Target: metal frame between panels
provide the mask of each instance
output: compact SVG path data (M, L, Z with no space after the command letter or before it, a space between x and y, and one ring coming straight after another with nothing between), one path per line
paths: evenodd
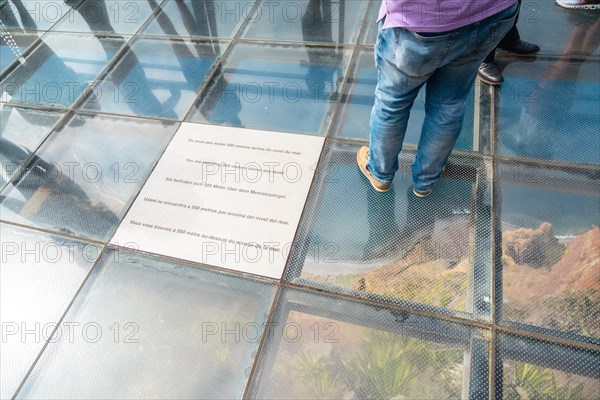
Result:
M535 360L536 365L600 380L600 339L507 321L502 318L503 289L502 262L502 167L508 165L522 165L523 186L544 188L549 180L563 192L599 196L598 188L578 186L565 171L596 181L600 181L600 166L502 155L497 152L500 127L499 89L477 82L475 87L473 151L456 150L453 154L444 177L471 182L470 200L471 212L469 226L472 278L467 286L467 311L460 312L353 291L343 291L338 288L300 279L302 266L311 249L310 237L315 226L331 170L340 162L354 164L354 150L366 140L338 138L336 133L347 112L346 107L361 53L374 47L366 41L369 15L377 5L377 0L367 0L355 43L344 43L344 28L347 4L340 0L339 43L249 39L244 37L253 13L259 8L262 0L253 1L250 11L234 29L231 38L198 36L149 35L143 33L161 12L165 0L161 0L148 18L133 34L99 33L92 35L101 38L120 38L123 43L81 94L67 107L53 107L37 104L3 103L9 106L63 113L36 150L52 135L77 115L96 112L81 109L96 87L117 67L136 39L147 39L209 43L217 39L223 46L197 91L189 109L178 119L126 116L175 124L188 120L196 108L223 78L223 69L236 46L248 44L323 49L338 53L335 89L320 124L318 133L325 136L325 141L282 279L273 280L231 271L226 273L277 285L274 300L268 305L267 327L276 322L287 321L290 313L298 312L372 328L390 331L435 342L462 346L464 350L462 398L481 399L502 399L504 362L508 360L524 362ZM268 329L262 336L242 397L255 399L263 373L273 368L278 349L272 342L274 333ZM61 322L76 302L84 286L93 282L90 278L107 252L120 248L97 242L3 220L1 223L101 246L101 252L62 316ZM51 28L47 31L8 31L25 35L38 36L22 54L25 59L40 47L44 39L55 31ZM409 159L415 152L415 145L406 145L401 156L401 171L410 171ZM35 152L1 189L18 182L34 156ZM0 73L0 83L21 65L17 58ZM48 344L46 343L15 393L15 398ZM192 266L224 272L221 268L188 262ZM89 33L60 33L72 36L93 36ZM345 52L349 53L347 66L340 62ZM600 57L593 55L585 58L597 63ZM98 111L104 115L127 116L123 114ZM547 59L558 59L556 55L542 55ZM7 5L7 0L1 0L0 10ZM334 308L322 307L324 303L335 304ZM529 173L527 167L538 167L536 171ZM570 57L577 61L583 58L575 55ZM166 258L170 262L184 261ZM322 302L313 305L309 300Z

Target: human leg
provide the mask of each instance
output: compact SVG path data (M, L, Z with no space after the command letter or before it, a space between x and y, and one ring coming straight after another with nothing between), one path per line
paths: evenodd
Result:
M465 111L465 104L476 77L477 70L480 60L476 58L472 60L466 60L448 65L434 73L427 84L426 91L425 117L418 147L417 156L413 165L413 183L416 190L420 193L427 193L439 178L450 154L462 129Z
M432 66L418 67L422 63L415 54L419 52L412 48L415 44L411 42L411 35L406 30L393 28L380 31L375 48L376 65L378 70L378 82L375 93L375 103L371 113L370 126L370 134L369 157L367 168L378 181L385 183L391 182L398 168L398 155L402 148L411 108L420 89L426 80L436 68ZM408 67L406 63L411 63L415 66Z
M463 37L466 41L457 40L453 49L449 52L447 63L436 70L427 82L426 102L425 109L426 114L418 147L417 156L413 165L413 183L416 190L421 193L427 193L439 178L462 128L465 110L465 103L476 78L478 67L483 60L512 26L515 18L515 6L499 14L496 19L486 20L476 26L473 33L467 32ZM477 40L471 40L476 33Z

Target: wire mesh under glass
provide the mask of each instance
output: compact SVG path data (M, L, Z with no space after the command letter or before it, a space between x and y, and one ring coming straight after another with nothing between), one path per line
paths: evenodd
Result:
M376 193L356 166L357 145L343 141L330 141L325 150L299 232L286 279L295 283L382 301L405 304L423 309L484 319L489 319L491 288L491 192L488 162L478 158L455 156L451 158L442 178L436 185L432 195L424 200L413 195L410 166L415 154L407 149L400 156L400 169L393 183L393 189L386 193Z
M497 399L544 399L561 400L565 399L596 400L600 397L600 352L584 348L514 335L502 334L497 336L496 345L495 374L496 378L494 388Z
M482 330L398 310L356 302L307 291L287 288L283 290L274 318L269 325L268 335L249 389L249 399L433 399L488 398L489 345Z
M504 323L529 329L540 330L548 334L572 337L578 340L591 340L600 345L600 228L600 168L545 166L517 161L501 161L496 168L498 204L497 211L498 225L502 231L496 241L499 261L503 267L498 274L498 309Z

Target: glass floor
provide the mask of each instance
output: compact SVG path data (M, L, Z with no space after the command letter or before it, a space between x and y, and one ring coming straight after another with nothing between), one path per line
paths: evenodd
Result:
M355 151L368 142L368 123L376 79L373 57L376 15L381 0L0 0L0 233L1 237L0 312L1 323L0 398L36 399L236 399L600 399L600 11L566 10L549 0L523 3L518 27L523 38L542 46L535 56L496 55L506 81L499 89L477 82L470 97L462 134L443 176L428 200L412 196L410 170L424 114L423 95L415 102L393 190L382 195L373 191L355 166ZM325 143L282 279L266 279L107 244L183 121L325 137Z

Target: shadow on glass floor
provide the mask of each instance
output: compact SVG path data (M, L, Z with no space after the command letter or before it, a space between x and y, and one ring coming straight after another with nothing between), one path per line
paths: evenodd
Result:
M411 399L488 398L487 378L489 367L489 347L483 331L403 311L365 304L301 290L285 288L283 292L272 322L251 383L248 398L267 399ZM484 377L481 382L473 377Z
M5 187L0 196L0 214L3 220L63 233L76 235L101 241L107 241L114 231L177 128L176 125L147 120L99 115L76 114L66 125L53 132L23 170Z
M0 103L0 120L2 123L0 126L0 190L18 171L29 158L50 132L64 114L59 112L40 109L32 109L20 107L15 107L11 105Z
M152 13L158 7L162 0L129 1L113 0L85 0L77 5L73 5L71 10L51 29L54 32L70 32L89 33L96 34L100 33L113 34L113 33L130 35L136 33Z
M363 44L370 45L374 45L376 41L377 35L377 20L381 5L381 0L372 0L369 6L366 17L364 22L363 35L361 42Z
M356 152L359 146L346 142L336 141L328 144L318 170L314 188L309 198L286 279L294 283L381 301L404 304L423 309L477 318L488 319L490 310L491 230L491 190L488 169L481 160L452 157L441 180L428 199L420 199L413 194L410 166L415 156L407 151L400 155L400 168L391 191L383 194L375 192L356 167Z
M502 58L497 63L503 68L506 81L497 92L496 155L504 155L599 165L600 161L600 135L598 129L600 122L600 60L588 60L584 57L576 58L562 57L564 58L539 58L533 63L517 58ZM598 43L600 45L600 30L597 31Z
M248 22L242 37L246 39L254 39L274 41L325 42L340 44L349 43L356 43L368 1L320 0L287 0L275 2L266 0L258 0L257 7L248 17Z
M67 308L100 253L101 248L92 244L19 228L0 223L0 235L2 250L2 265L0 269L0 296L2 333L0 368L2 375L0 390L0 398L5 399L11 398L18 387ZM30 332L23 336L25 331Z
M498 283L500 304L496 306L504 324L541 331L547 334L567 336L575 339L600 343L600 228L600 205L597 197L600 192L600 171L597 167L589 168L542 167L529 164L505 161L498 164L496 172L498 201L497 212L502 233L498 240L502 269Z
M16 398L63 398L96 399L100 398L145 399L151 398L176 399L220 398L226 399L241 398L264 329L267 315L275 294L275 285L216 272L120 249L110 249L103 254L83 288ZM75 330L74 339L68 339L66 322L71 323Z
M19 30L29 32L38 32L40 35L47 31L58 22L82 0L47 0L43 1L37 0L9 0L5 2L0 2L0 20L8 30Z
M254 4L254 0L167 0L161 4L159 13L151 18L142 31L141 35L184 37L193 37L197 36L215 38L231 38L238 27L250 13ZM169 20L169 24L161 23L165 19Z
M125 2L113 0L109 1L102 0L70 1L10 0L0 6L0 18L2 35L0 35L0 71L15 59L20 57L27 47L33 42L35 38L49 30L67 32L87 32L95 35L120 33L125 34L132 34L136 32L151 13L158 5L154 0ZM64 75L71 79L69 67L60 67L57 62L57 68L54 72L59 76ZM40 82L40 89L29 88L30 91L37 90L42 93L47 90L47 86L53 83L50 79ZM65 53L58 57L66 64L72 63L72 55ZM71 85L77 84L81 85L85 80L64 79ZM107 60L111 59L117 49L110 50L103 42L107 54L112 54ZM79 46L90 47L89 43L82 42ZM81 91L73 91L73 97ZM91 59L95 58L89 54L84 54ZM69 104L73 102L75 98L70 98ZM23 36L22 32L31 32ZM34 58L31 62L36 63Z
M155 117L178 120L183 120L197 96L200 87L214 62L220 57L222 50L228 43L216 41L199 41L168 39L137 39L131 45L127 45L126 52L115 64L104 79L94 84L89 96L83 106L86 110L122 114Z
M595 400L600 398L600 354L596 351L513 335L501 334L496 339L495 393L497 399L570 399Z
M211 85L200 98L190 113L188 121L193 122L210 123L280 131L325 135L327 131L338 94L339 84L343 79L351 51L343 48L328 48L308 46L280 46L257 44L236 44L211 81Z
M125 40L91 35L77 35L54 33L48 33L26 59L26 61L15 68L1 83L1 88L2 101L8 102L58 106L63 107L68 107L78 99L81 94L103 69L125 43ZM77 40L78 46L73 46L73 40Z
M0 74L3 74L4 72L15 60L20 59L24 62L24 55L27 51L38 38L37 35L6 31L0 35Z

